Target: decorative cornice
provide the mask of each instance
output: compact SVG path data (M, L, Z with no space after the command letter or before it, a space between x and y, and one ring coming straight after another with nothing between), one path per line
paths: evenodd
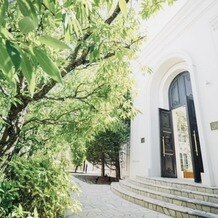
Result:
M218 30L218 16L217 16L211 20L210 23L213 30L216 31Z
M139 59L138 59L141 63L145 59L145 57L148 62L150 58L151 60L156 56L162 51L163 51L165 47L171 43L175 38L180 36L184 31L187 28L200 16L204 13L208 11L208 9L218 2L217 0L188 0L180 10L171 19L163 28L151 41L147 43L144 48L139 54ZM218 16L217 19L214 19L211 24L215 29L218 28Z

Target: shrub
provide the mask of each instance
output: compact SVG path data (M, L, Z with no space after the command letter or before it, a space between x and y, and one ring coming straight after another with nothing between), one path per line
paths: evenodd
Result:
M78 205L71 200L70 192L78 190L72 182L68 173L64 171L65 165L63 161L55 162L52 158L46 157L35 157L31 159L27 159L23 157L15 157L10 163L10 172L2 180L0 184L0 217L27 217L31 215L34 217L47 218L63 217L67 207L75 211L78 209Z

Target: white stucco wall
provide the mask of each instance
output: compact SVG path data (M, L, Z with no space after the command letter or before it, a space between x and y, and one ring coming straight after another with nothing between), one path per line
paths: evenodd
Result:
M216 169L218 165L218 130L211 131L210 123L214 121L218 121L218 0L200 0L190 1L180 0L171 8L169 8L158 17L152 19L149 25L156 26L153 30L150 40L144 46L134 67L138 95L135 100L135 105L141 112L132 123L131 136L131 164L130 173L132 177L137 175L148 176L160 176L160 155L159 132L159 121L158 108L168 108L168 88L173 78L181 72L185 70L190 72L200 139L204 168L205 172L202 175L202 182L207 185L218 186L218 170ZM152 70L152 74L143 74L139 66L148 65ZM145 137L145 143L141 143L142 137ZM168 9L170 13L166 13Z

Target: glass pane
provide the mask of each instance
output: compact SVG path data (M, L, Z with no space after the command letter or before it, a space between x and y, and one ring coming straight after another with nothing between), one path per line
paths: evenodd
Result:
M181 178L193 178L193 174L192 159L190 147L190 141L188 129L188 124L187 117L186 108L187 107L183 106L176 109L172 110L173 122L174 135L177 164L178 177Z

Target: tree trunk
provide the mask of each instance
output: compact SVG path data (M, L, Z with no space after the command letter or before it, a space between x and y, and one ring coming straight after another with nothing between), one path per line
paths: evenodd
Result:
M121 178L120 165L119 157L116 161L115 165L116 169L115 172L116 170L116 179L119 180Z
M85 161L84 159L83 166L83 174L85 171Z
M76 173L78 168L78 164L75 168L75 171L74 172Z
M19 135L22 127L24 123L24 118L26 113L26 109L28 104L28 102L23 101L23 102L15 106L16 105L12 105L9 111L7 118L5 119L7 124L5 124L5 126L2 132L2 134L0 140L0 158L6 157L7 160L10 160L13 155L18 151L16 148L16 144L19 138Z
M102 154L101 163L101 176L104 177L105 175L105 159L104 154Z

